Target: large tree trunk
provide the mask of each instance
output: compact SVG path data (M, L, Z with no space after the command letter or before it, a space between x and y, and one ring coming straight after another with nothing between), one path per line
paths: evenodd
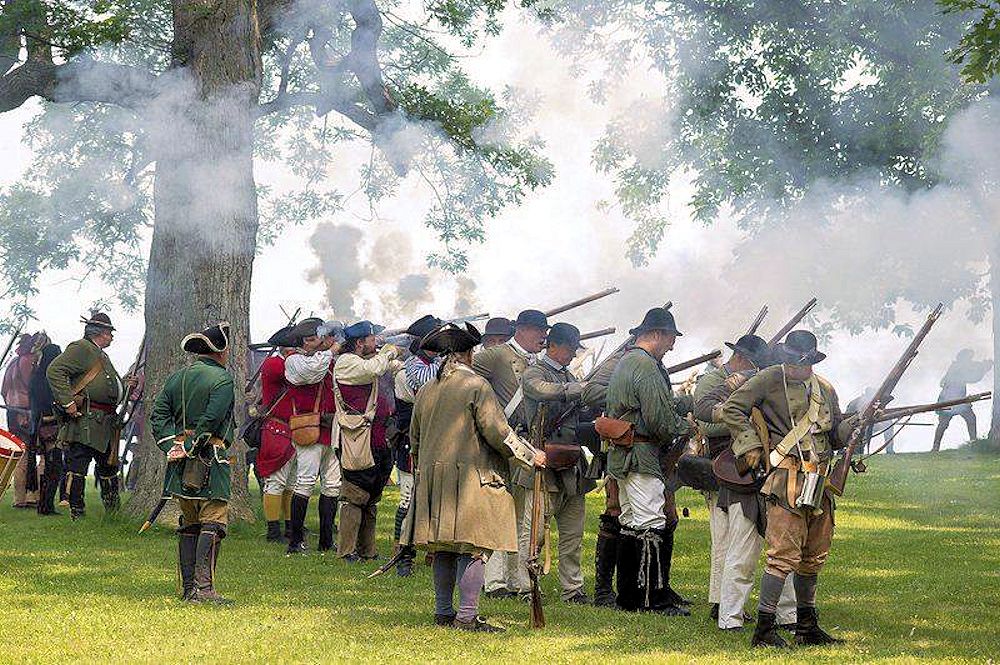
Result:
M994 447L1000 447L1000 369L997 365L1000 361L1000 240L993 249L990 262L990 278L993 331L994 386L993 390L994 398L992 402L992 417L989 437Z
M220 320L231 322L233 339L230 368L236 376L238 417L243 413L242 389L246 371L251 276L258 224L252 157L252 133L261 75L260 39L255 0L173 0L174 33L173 56L176 79L151 107L148 129L156 157L155 220L146 287L145 316L149 346L146 374L146 395L150 405L168 375L188 362L178 345L184 335ZM128 508L133 515L145 515L160 498L165 459L148 434L141 440L137 486ZM252 520L243 445L239 443L233 470L232 518Z

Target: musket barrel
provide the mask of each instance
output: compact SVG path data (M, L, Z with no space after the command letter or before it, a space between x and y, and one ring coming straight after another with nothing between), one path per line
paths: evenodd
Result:
M884 422L912 416L927 412L936 411L966 404L970 404L991 399L993 393L988 391L961 398L933 403L886 409L876 415L876 422Z
M618 287L612 287L602 291L543 312L548 317L552 317L570 310L619 292Z
M749 328L746 334L749 335L757 334L756 333L766 316L768 312L768 306L764 305L761 309L757 316Z
M722 354L721 350L714 350L714 351L667 368L668 374L671 374L683 371L710 361L720 357Z
M582 334L579 340L584 341L609 335L613 334L617 331L615 327L610 327L602 329Z
M768 342L769 346L773 346L779 342L801 322L816 305L818 300L814 297L787 322Z

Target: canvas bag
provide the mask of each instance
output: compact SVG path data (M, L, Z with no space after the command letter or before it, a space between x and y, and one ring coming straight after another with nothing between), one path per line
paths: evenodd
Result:
M314 405L312 411L300 414L296 412L294 401L292 405L293 413L289 418L288 423L292 441L298 446L308 446L316 444L320 438L320 426L321 420L320 405L323 389L322 381L318 386ZM338 405L338 412L341 410Z
M372 425L377 407L378 387L376 382L371 383L371 392L365 413L357 413L346 404L342 396L338 382L333 381L337 412L335 421L338 427L334 430L340 445L342 469L349 471L360 471L372 468L375 464L371 448Z

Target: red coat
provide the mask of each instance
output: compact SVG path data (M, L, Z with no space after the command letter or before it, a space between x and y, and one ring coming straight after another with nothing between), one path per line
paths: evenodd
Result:
M394 402L390 393L380 389L376 401L376 409L374 421L372 427L371 446L373 450L384 449L388 447L386 433L388 419L394 411ZM350 385L339 383L340 390L344 400L345 404L359 412L365 412L370 397L371 385Z

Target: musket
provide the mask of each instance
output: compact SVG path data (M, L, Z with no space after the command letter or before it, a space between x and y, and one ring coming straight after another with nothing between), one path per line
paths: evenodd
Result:
M457 324L470 323L490 318L490 313L481 313L472 315L454 318L445 321L445 323ZM381 337L386 338L397 336L405 333L409 326L400 328L396 328L383 331L380 335Z
M623 342L606 358L599 362L595 362L595 365L584 379L585 382L592 380L605 362L619 353L624 349L634 344L636 337L631 335ZM674 302L668 301L661 307L666 310L670 310Z
M815 307L818 302L816 298L812 298L768 341L768 346L773 346L779 342L802 321L809 312Z
M31 413L30 408L22 407L16 407L3 404L0 404L0 409L6 410L11 412L20 413Z
M128 443L134 430L133 418L138 405L142 398L141 394L132 400L132 392L133 388L128 386L129 382L137 376L144 369L146 355L147 333L144 333L135 361L128 372L123 382L126 392L121 403L116 411L117 421L120 425L128 423L129 427L127 431L128 436L125 440L127 451ZM123 432L119 430L118 435L111 443L113 447L108 462L119 467L119 473L122 472L120 461L121 459L118 448L120 440L120 436Z
M619 292L618 287L612 287L602 291L548 310L543 313L548 317L552 317L570 310Z
M584 341L605 336L614 334L616 330L615 326L602 329L582 334L580 335L580 341Z
M0 360L0 365L5 364L8 356L21 333L23 329L24 319L22 319L7 345Z
M245 393L251 393L262 372L263 360L258 366L254 373L248 381L245 387ZM294 325L301 311L301 306L295 310L295 311L291 317L290 316L286 327ZM278 346L271 346L269 351L265 359L270 358L278 350Z
M721 356L722 352L718 349L708 353L678 364L671 366L667 368L667 373L672 374L684 371L715 359Z
M146 531L153 525L169 500L171 496L167 495L163 495L159 501L145 521L138 532L139 536ZM166 488L169 477L173 472L172 462L168 462L168 466L166 472L167 475L164 481L164 488Z
M918 349L943 312L943 304L938 304L906 348L900 358L886 377L872 399L865 407L860 416L859 423L851 435L843 454L832 469L827 479L827 485L835 495L841 496L845 488L849 471L852 467L852 461L855 451L864 444L864 440L871 427L876 421L878 414L892 398L892 394L901 378L918 354ZM854 468L855 472L862 473L866 469L860 461Z
M993 393L988 391L960 398L933 403L886 409L880 411L875 415L874 424L884 422L898 420L923 413L946 409L966 404L970 404L991 399Z
M530 527L530 537L526 567L529 574L531 585L531 617L530 628L544 628L545 622L539 579L543 568L539 560L539 547L538 540L544 517L543 508L546 500L544 486L543 488L545 469L535 466L533 472L532 509ZM544 449L544 427L547 405L543 401L538 407L532 434L532 445L539 451Z
M768 312L768 306L764 305L761 309L757 316L747 331L746 335L753 335L757 333L757 331L765 318Z

